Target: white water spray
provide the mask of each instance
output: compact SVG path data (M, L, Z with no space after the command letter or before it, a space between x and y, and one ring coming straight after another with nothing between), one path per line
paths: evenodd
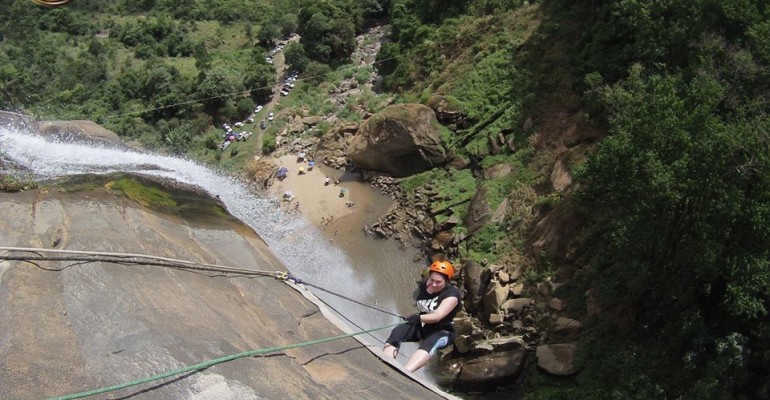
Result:
M328 243L328 239L320 232L303 219L285 215L269 200L256 195L235 178L217 173L204 166L185 159L127 150L70 143L51 142L38 135L21 132L12 128L0 127L0 148L3 155L15 163L28 168L38 180L80 174L105 174L115 172L126 172L173 179L180 182L201 187L213 195L218 195L230 213L253 228L294 275L306 281L373 305L375 300L367 298L374 284L370 278L362 278L359 274L354 277L354 268L344 253ZM333 296L320 292L315 294L336 309L342 310L347 318L364 327L371 327L392 322L393 318L367 309Z

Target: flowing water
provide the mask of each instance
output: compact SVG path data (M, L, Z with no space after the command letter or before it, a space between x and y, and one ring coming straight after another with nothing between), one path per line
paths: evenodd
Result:
M281 214L272 201L257 194L235 178L221 174L189 160L131 150L72 143L53 142L37 135L6 127L0 127L0 152L8 159L29 169L36 179L42 180L55 177L82 174L102 174L114 172L126 172L167 178L201 187L213 195L218 195L232 214L255 230L294 276L327 289L397 314L409 314L413 312L411 295L423 264L412 261L412 255L400 250L395 242L364 237L360 227L343 233L332 243L327 236L312 224L302 218ZM316 295L342 314L344 318L364 329L397 322L396 318L319 291L314 291ZM385 211L388 202L372 191L366 197L375 200L366 210L374 220ZM377 340L384 340L388 333L381 331L376 334ZM366 221L348 221L351 226ZM367 187L356 190L372 190Z

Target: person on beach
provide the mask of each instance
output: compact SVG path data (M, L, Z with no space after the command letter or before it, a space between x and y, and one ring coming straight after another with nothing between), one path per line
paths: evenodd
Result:
M428 277L419 283L416 305L419 312L406 318L406 322L395 327L391 332L382 350L386 357L396 358L401 342L415 342L422 341L418 349L408 360L404 368L409 371L413 372L424 366L438 350L450 344L456 336L452 320L461 308L460 292L450 281L456 271L449 261L436 261L430 265Z

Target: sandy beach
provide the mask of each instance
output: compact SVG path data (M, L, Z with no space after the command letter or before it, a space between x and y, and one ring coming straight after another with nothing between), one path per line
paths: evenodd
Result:
M354 185L349 182L334 183L340 176L342 172L316 166L309 170L307 161L300 162L295 155L284 155L277 160L278 165L288 167L287 177L282 180L276 179L268 191L271 197L282 199L282 203L284 209L291 211L298 209L307 220L327 231L337 229L337 223L344 217L354 213L360 208L355 200L360 184ZM286 192L292 192L293 198L290 202L283 199ZM304 170L302 174L298 173L301 166ZM348 202L353 202L353 206L348 206ZM327 177L331 182L325 184ZM328 173L324 173L321 169L326 169Z

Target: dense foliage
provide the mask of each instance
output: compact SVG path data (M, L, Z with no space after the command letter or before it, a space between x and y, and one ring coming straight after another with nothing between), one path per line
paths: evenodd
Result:
M383 15L386 3L373 0L364 2L341 0L320 3L295 0L267 1L237 0L152 0L76 1L65 7L51 9L37 6L28 0L10 0L0 3L0 109L22 111L47 119L89 119L97 121L129 140L138 140L146 145L178 152L193 152L206 159L218 154L212 144L211 127L220 123L245 118L256 105L270 98L277 77L274 66L267 63L265 56L278 40L296 32L308 35L290 49L291 65L303 70L309 63L308 54L317 65L309 65L317 74L329 71L325 64L343 64L353 49L355 36L369 20Z
M707 1L677 2L607 1L584 17L590 26L577 59L587 75L588 99L599 103L610 132L593 157L580 171L581 189L577 195L587 222L582 243L585 267L582 283L605 312L594 321L591 341L585 340L582 383L603 387L614 381L615 394L627 397L713 399L740 398L761 399L770 397L770 264L770 180L770 125L766 117L769 69L767 24L770 11L761 1Z

